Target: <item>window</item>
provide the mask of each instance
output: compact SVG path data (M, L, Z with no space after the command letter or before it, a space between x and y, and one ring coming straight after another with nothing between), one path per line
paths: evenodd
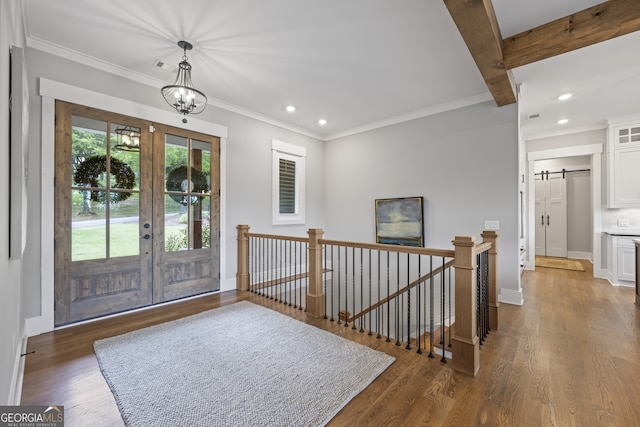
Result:
M297 146L272 139L273 166L273 225L294 224L305 224L305 196L304 192L305 186L305 165L306 149L302 147Z

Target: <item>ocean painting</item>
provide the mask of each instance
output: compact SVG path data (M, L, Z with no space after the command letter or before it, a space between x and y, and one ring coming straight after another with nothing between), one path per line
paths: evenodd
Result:
M412 197L408 198L382 199L376 199L376 243L391 244L422 247L423 243L424 230L423 225L423 197Z

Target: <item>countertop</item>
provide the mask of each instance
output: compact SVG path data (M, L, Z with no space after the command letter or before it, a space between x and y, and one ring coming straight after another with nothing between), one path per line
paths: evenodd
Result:
M614 228L616 229L611 229L603 230L604 233L615 236L631 236L640 237L640 229L632 228Z

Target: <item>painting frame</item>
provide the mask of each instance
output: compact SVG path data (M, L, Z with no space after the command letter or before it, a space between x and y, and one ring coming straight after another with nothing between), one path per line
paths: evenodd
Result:
M375 203L376 243L420 247L424 247L424 199L421 195L416 197L411 197L376 199Z

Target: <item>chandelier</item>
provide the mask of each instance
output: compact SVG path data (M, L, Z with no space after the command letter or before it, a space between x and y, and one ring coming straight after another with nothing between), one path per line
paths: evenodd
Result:
M114 132L116 135L116 143L115 147L117 150L131 152L140 152L140 129L128 126L118 127Z
M186 51L192 49L192 44L185 41L179 41L177 44L184 52L182 60L179 64L179 70L174 84L165 86L160 90L166 102L174 108L179 113L184 115L183 123L187 123L186 114L197 114L202 112L206 106L207 98L204 93L194 88L191 78L191 66L186 55Z

